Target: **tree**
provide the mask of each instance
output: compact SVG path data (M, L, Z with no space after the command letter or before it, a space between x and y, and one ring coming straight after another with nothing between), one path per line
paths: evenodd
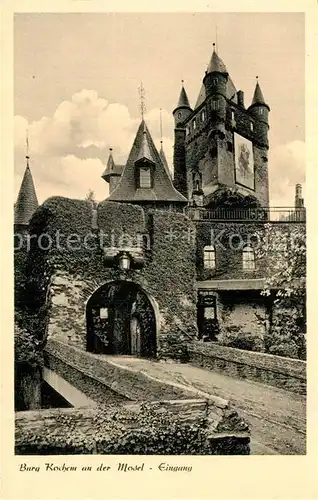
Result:
M96 201L95 196L95 192L91 189L89 189L85 197L85 200L94 202Z

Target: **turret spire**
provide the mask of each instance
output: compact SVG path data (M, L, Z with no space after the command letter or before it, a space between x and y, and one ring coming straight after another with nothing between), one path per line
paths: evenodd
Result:
M253 97L252 104L266 104L263 94L258 81L258 76L256 76L256 84Z
M143 134L140 147L137 155L136 162L140 160L147 160L153 162L151 163L155 163L155 160L150 150L147 135L147 131L145 122L143 120Z
M26 140L26 167L25 171L19 192L15 206L14 221L15 225L20 225L27 226L29 223L34 213L37 209L39 205L30 168L29 161L30 158L29 153L29 148L28 133L27 131Z
M225 65L221 59L218 55L216 51L216 45L217 44L213 43L213 51L212 56L207 68L207 72L205 73L211 73L216 72L228 74L227 70Z

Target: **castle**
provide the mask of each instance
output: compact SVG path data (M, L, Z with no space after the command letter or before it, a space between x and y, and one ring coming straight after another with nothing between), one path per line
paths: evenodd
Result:
M266 255L258 250L259 242L267 228L271 224L282 233L305 222L305 212L300 185L296 186L295 206L288 209L270 209L269 204L268 171L268 137L270 108L257 81L251 105L246 105L243 92L236 89L224 64L214 48L196 104L192 110L183 83L177 105L173 112L175 124L174 147L174 173L172 178L163 149L157 150L144 119L140 124L126 164L117 166L111 149L103 178L109 185L109 197L101 203L57 197L49 198L39 207L28 163L15 207L15 233L24 243L16 253L16 308L38 318L37 328L45 338L55 338L93 352L183 358L185 343L197 338L238 346L237 339L250 339L256 350L264 350L264 336L270 334L274 312L272 297L262 295L269 264ZM63 232L63 242L56 240Z

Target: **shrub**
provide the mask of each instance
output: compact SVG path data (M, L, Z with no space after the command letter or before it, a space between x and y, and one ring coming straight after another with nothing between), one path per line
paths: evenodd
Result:
M103 454L180 455L187 454L194 455L215 454L216 450L211 449L207 437L207 427L205 419L197 420L195 424L183 422L177 416L162 409L159 412L145 403L138 414L123 408L100 408L94 416L88 430L80 429L82 421L78 422L75 414L57 413L56 424L53 429L44 424L36 434L32 429L24 430L18 429L18 438L16 444L16 454Z

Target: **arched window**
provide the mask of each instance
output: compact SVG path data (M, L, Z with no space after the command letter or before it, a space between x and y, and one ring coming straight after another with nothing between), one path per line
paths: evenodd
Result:
M243 269L246 270L254 270L255 268L255 254L253 248L249 246L245 246L243 249Z
M216 265L216 255L214 246L205 246L204 249L204 268L207 269L215 269Z

